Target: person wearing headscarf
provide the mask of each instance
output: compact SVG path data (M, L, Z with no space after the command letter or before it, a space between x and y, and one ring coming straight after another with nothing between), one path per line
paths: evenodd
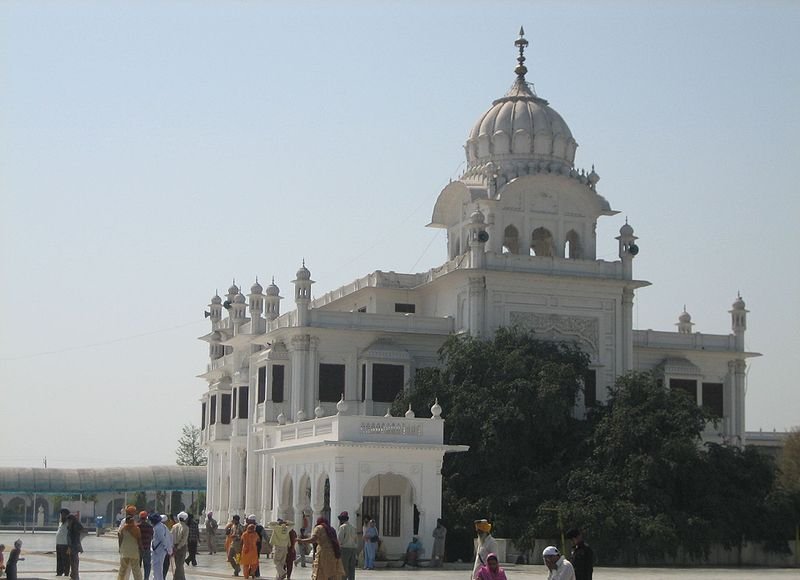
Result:
M17 563L26 559L21 557L20 558L22 543L21 539L17 539L14 543L14 548L10 551L8 560L5 567L6 579L9 580L17 580Z
M478 571L482 566L486 564L488 555L492 552L496 554L498 549L497 542L491 534L492 524L485 519L474 521L474 527L477 534L476 554L472 574L472 578L477 578Z
M249 523L241 537L241 553L240 562L244 575L244 579L253 578L255 570L258 566L259 560L258 542L259 536L255 529L255 524Z
M547 546L543 552L543 559L548 571L548 580L576 580L574 569L572 565L559 551L555 546Z
M286 558L286 573L287 571L286 579L291 580L293 570L295 561L297 558L297 554L296 545L298 536L294 529L290 527L289 534L289 542L290 542Z
M379 538L375 520L370 519L363 533L364 549L364 569L370 570L374 569L374 563L378 548Z
M162 520L161 515L154 513L149 515L149 520L153 528L153 535L151 543L151 567L153 575L153 580L164 580L165 575L164 570L164 565L165 561L169 563L168 558L172 551L172 538L166 526Z
M324 517L318 517L310 538L298 539L298 543L317 543L312 568L312 580L337 580L345 574L341 558L341 549L337 537L336 531Z
M476 577L479 580L508 580L502 567L500 567L497 555L492 552L487 555L487 562L485 565L481 566Z
M252 524L255 526L255 530L258 536L257 547L259 556L262 552L263 539L265 538L265 528L257 522L257 517L253 514L251 514L246 517L245 524L245 530L247 525ZM260 560L252 573L255 578L260 578Z
M118 538L120 561L118 575L118 580L127 580L130 570L133 574L134 580L143 580L142 571L140 567L140 555L141 535L140 528L135 524L133 516L127 514L118 532Z

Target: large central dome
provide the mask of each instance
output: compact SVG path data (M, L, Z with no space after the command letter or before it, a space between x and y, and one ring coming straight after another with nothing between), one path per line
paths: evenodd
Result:
M494 101L491 108L477 120L465 145L468 165L466 175L486 172L486 168L513 169L522 173L542 171L562 172L573 168L577 145L568 126L561 116L543 99L537 96L525 79L524 50L528 43L520 30L520 37L515 43L519 48L518 64L515 70L518 76L505 96Z

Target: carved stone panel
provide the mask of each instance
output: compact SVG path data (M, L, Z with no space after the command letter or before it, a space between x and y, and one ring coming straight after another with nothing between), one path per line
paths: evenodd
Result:
M597 319L592 317L571 316L526 312L510 312L510 324L528 328L548 339L555 340L575 340L590 348L592 353L599 353L599 323Z

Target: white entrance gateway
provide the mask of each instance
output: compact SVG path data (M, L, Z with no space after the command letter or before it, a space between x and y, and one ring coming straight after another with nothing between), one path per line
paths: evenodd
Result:
M389 555L398 555L417 530L429 555L441 503L441 465L445 453L463 448L443 446L443 420L385 416L396 396L410 386L417 369L439 365L437 351L448 336L460 333L489 338L499 327L517 324L533 329L541 338L576 342L591 359L576 417L605 399L617 376L632 369L653 371L666 387L683 391L718 417L703 434L709 440L743 444L746 358L757 355L743 350L748 310L740 296L731 307L732 334L714 335L697 332L687 311L679 314L676 331L633 330L634 293L650 283L633 278L633 263L640 250L632 225L624 224L616 238L619 260L597 260L597 219L617 213L598 191L599 174L574 167L577 144L563 118L527 83L524 50L527 44L522 34L515 44L520 52L511 89L478 118L466 142L467 166L461 178L445 186L434 203L430 226L447 230L447 255L443 265L423 273L374 272L312 300L311 273L304 263L293 280L295 311L280 314L280 292L274 281L264 289L256 280L246 297L234 282L224 299L216 294L209 305L211 332L201 338L209 343L210 364L201 376L209 383L202 400L202 440L209 452L207 505L222 521L233 514L256 513L263 521L283 517L310 528L316 516L348 511L359 529L365 515L375 518ZM448 416L434 405L434 416Z

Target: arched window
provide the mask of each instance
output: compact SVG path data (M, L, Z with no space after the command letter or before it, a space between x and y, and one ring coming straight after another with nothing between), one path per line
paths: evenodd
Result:
M505 227L502 253L517 254L519 253L519 236L517 228L512 225Z
M577 259L581 257L578 233L574 230L570 230L566 236L564 257L570 259Z
M553 255L553 237L550 231L543 227L541 227L534 230L531 237L531 255L539 256L552 257Z

